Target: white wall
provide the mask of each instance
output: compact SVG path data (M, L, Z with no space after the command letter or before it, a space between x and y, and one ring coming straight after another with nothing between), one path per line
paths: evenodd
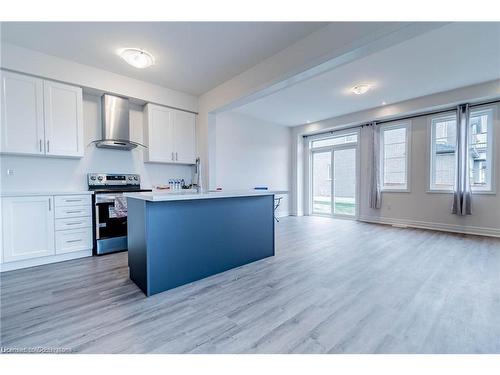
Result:
M215 171L215 185L225 190L238 189L252 189L257 186L266 186L271 190L290 190L291 178L291 129L283 126L249 117L232 111L220 113L216 115L215 138ZM279 217L288 215L288 195L284 195L278 213Z
M368 200L370 179L368 166L370 162L370 156L365 152L361 152L361 189L360 218L363 220L414 224L419 225L475 233L495 234L500 237L500 194L473 194L472 202L473 206L472 215L463 217L451 214L452 193L429 193L430 138L429 129L429 122L432 116L411 119L410 193L400 193L382 192L382 209L370 209ZM500 155L499 151L500 143L500 118L498 117L500 105L494 105L495 110L493 125L494 147L496 158L494 162L494 184L497 191L500 183ZM367 132L362 132L361 141L361 150L366 150L370 140Z
M450 214L452 194L428 192L429 148L428 117L423 116L412 119L410 185L411 193L383 193L381 210L370 209L368 200L370 156L367 152L369 139L365 131L361 133L360 152L361 165L360 198L360 216L362 220L396 224L404 224L430 228L500 236L500 194L473 195L473 215L462 217ZM308 154L304 150L303 135L316 133L327 130L341 129L349 125L408 114L430 109L435 109L463 102L472 102L487 98L500 97L500 80L486 83L419 98L387 106L329 119L312 124L300 126L293 129L293 173L292 182L294 194L291 212L300 214L308 212L307 202L308 164ZM495 140L494 175L497 193L500 187L500 105L497 104L493 127Z
M99 149L88 143L101 137L101 112L100 97L88 95L84 95L83 112L85 144L88 145L85 150L85 156L80 159L71 159L25 156L14 156L4 155L0 156L1 182L3 192L18 191L49 190L87 190L86 174L94 172L99 173L137 173L141 175L143 187L148 188L154 185L167 184L169 178L183 178L189 182L192 175L192 167L187 166L147 163L143 163L143 149L139 147L131 151L126 151ZM131 140L143 143L143 120L142 107L131 104L130 121ZM7 176L6 169L14 169L14 175Z

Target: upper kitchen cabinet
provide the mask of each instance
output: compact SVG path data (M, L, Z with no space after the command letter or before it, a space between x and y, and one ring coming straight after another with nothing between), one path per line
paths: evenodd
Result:
M147 104L144 113L145 118L144 125L144 140L148 148L145 151L145 161L152 162L187 164L194 164L196 157L196 147L195 132L196 118L195 114L152 104Z
M2 110L1 139L1 152L6 153L13 153L39 155L43 155L45 151L44 146L45 142L44 129L43 104L43 80L41 79L5 71L1 71L2 78L1 101Z
M82 88L49 81L44 81L44 107L46 154L57 156L69 156L82 157L84 153L83 131L82 98Z
M152 162L161 162L170 163L174 162L174 147L173 124L173 110L165 107L151 104L146 104L144 112L144 141L148 147L145 151L145 160Z
M1 92L2 100L2 136L0 152L5 153L32 155L41 155L65 157L82 157L84 153L82 101L82 88L45 80L17 73L2 71L2 88Z
M196 159L196 147L195 132L196 118L194 114L182 111L174 111L173 115L174 115L173 127L175 144L175 159L177 163L194 164Z

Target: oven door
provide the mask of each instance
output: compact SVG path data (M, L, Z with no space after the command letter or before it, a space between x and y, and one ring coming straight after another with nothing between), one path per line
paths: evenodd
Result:
M115 210L115 197L120 194L115 193L109 194L102 193L95 196L95 219L96 241L96 246L95 253L98 255L110 253L118 251L122 251L127 249L127 217L117 217Z

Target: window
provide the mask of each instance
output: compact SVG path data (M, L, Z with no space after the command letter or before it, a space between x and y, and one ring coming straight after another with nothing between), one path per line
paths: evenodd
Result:
M452 191L455 183L456 157L456 139L457 133L456 114L431 119L431 159L430 190Z
M409 191L408 179L409 139L409 123L401 123L397 124L381 126L380 131L381 169L381 178L382 190L405 191Z
M456 172L456 153L457 131L456 115L448 115L431 119L431 152L430 175L430 187L431 191L453 191L455 182ZM492 164L492 130L493 112L491 108L471 111L469 123L469 165L470 181L472 190L476 192L486 191L487 192L492 191L492 173L493 169Z
M316 148L334 146L355 143L357 142L357 133L352 133L350 134L346 134L344 135L325 138L311 141L311 148Z
M492 174L493 168L492 164L493 146L492 142L493 138L492 131L493 112L491 108L489 109L482 109L471 112L469 124L469 173L471 186L474 191L492 191Z

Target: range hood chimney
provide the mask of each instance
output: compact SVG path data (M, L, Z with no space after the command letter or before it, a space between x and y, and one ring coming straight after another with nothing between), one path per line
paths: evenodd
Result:
M129 101L128 99L106 94L104 94L101 99L102 104L101 108L102 114L102 137L100 140L94 141L96 147L123 150L130 150L138 146L144 146L136 142L130 141L129 110Z

